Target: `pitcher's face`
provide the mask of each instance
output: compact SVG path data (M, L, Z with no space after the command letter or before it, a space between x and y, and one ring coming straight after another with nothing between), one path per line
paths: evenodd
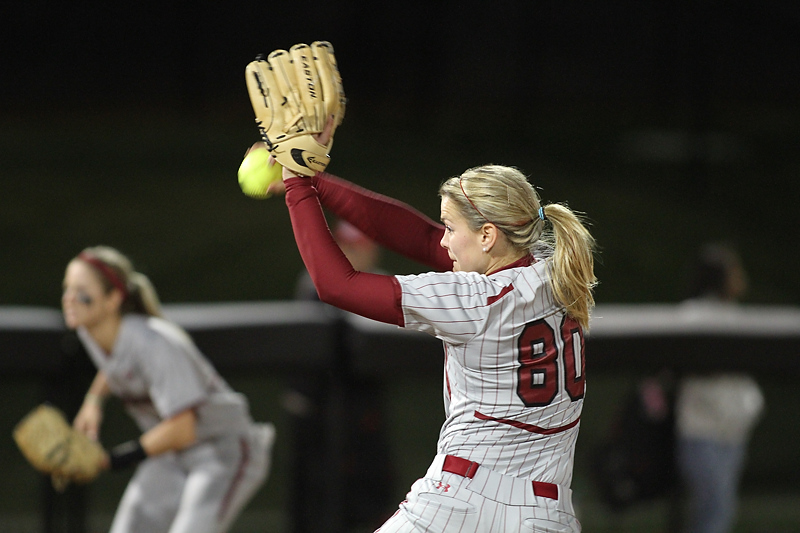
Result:
M476 272L485 273L489 259L482 249L482 233L471 230L466 220L457 210L455 204L446 196L441 199L441 219L446 228L439 244L446 250L453 261L453 271Z

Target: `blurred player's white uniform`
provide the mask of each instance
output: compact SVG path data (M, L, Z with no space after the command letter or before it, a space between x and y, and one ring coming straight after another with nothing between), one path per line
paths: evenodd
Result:
M163 319L131 314L124 316L112 354L106 354L83 328L76 330L97 368L105 374L111 392L122 400L126 409L143 433L165 419L192 407L197 413L197 443L178 453L171 452L148 458L138 466L117 509L111 529L112 533L223 533L267 478L274 435L273 424L257 424L252 421L247 400L244 396L232 390L200 352L182 329Z

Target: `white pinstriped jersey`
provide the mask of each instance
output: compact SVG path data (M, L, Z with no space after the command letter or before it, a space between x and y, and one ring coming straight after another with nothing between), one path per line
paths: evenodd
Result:
M242 394L233 391L196 347L190 337L181 328L163 319L134 314L123 315L119 333L111 354L106 355L84 328L78 328L77 333L98 370L104 371L111 392L122 399L126 410L142 431L147 431L162 420L170 417L187 408L197 407L197 435L199 440L224 434L245 432L252 423L247 400Z
M529 266L515 266L487 275L465 272L431 273L397 277L401 287L405 327L433 334L444 342L445 354L444 396L446 417L438 442L438 453L456 455L503 474L569 486L572 477L574 454L585 387L583 333L577 322L565 315L563 309L554 302L549 283L549 262L540 260Z

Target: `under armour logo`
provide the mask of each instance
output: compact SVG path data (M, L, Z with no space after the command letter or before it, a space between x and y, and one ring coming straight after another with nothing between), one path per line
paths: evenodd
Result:
M437 484L434 488L442 490L447 493L450 486L449 484L446 484L446 485L441 482L437 482Z

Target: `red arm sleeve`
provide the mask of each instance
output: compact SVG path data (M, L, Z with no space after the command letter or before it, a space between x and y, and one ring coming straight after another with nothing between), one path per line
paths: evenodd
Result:
M408 205L358 186L330 174L321 173L312 178L314 186L318 191L320 203L338 217L352 224L373 240L389 249L438 271L447 271L452 269L452 262L447 253L439 244L443 234L444 227Z
M329 229L311 179L305 178L286 179L286 200L297 245L304 262L317 290L320 300L341 309L375 320L400 326L404 325L401 303L401 292L399 284L394 276L359 272L354 269L335 241Z

